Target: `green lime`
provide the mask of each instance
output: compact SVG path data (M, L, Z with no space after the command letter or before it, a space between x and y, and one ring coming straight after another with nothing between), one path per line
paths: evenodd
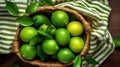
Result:
M56 54L56 53L59 49L59 47L55 40L49 39L51 40L47 40L43 41L42 47L44 52L49 55L53 55Z
M34 36L38 35L38 34L37 30L33 27L26 27L22 28L22 30L20 32L20 37L22 41L26 42L30 42L30 41Z
M33 20L35 21L35 26L39 26L47 22L48 21L45 21L49 19L44 15L42 14L38 14L33 16Z
M36 56L36 49L34 45L24 44L23 44L20 49L20 53L23 58L27 60L31 60L35 58Z
M70 34L68 30L64 28L58 28L55 32L55 39L60 45L64 46L68 44L70 40Z
M59 50L57 56L58 60L63 63L69 63L73 60L75 56L72 52L73 51L69 51L71 50L67 48L63 48Z
M53 12L51 18L52 23L56 26L59 27L63 27L68 24L69 20L69 16L68 15L65 11L60 10L56 10L58 11Z

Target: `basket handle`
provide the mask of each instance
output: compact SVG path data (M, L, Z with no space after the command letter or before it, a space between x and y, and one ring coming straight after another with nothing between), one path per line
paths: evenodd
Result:
M19 25L16 32L16 35L12 44L12 52L16 53L19 52L19 47L18 49L19 45L17 45L21 43L20 42L19 33L22 27L23 26Z
M85 22L87 23L83 25L86 27L85 30L86 34L86 38L84 39L86 39L84 48L83 49L80 54L80 56L85 56L88 52L90 44L89 46L90 39L91 31L90 23L89 25L88 22L84 21Z

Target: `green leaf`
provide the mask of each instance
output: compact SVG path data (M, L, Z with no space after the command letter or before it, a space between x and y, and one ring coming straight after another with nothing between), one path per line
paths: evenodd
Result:
M56 29L55 26L52 25L50 21L47 17L45 17L44 16L45 24L47 27L45 31L45 32L49 34L53 34Z
M46 19L45 24L49 26L50 24L51 26L51 24L50 20L46 17L44 17L44 19L45 21Z
M120 36L118 36L114 38L113 41L115 45L115 47L116 47L120 48Z
M45 38L46 39L53 39L52 35L47 34Z
M52 24L50 26L49 24L46 30L46 33L53 35L56 29Z
M44 36L44 39L53 39L52 35L51 35L47 33L45 32L47 31L42 30L38 30L38 33Z
M31 3L31 4L27 6L26 11L26 13L30 14L35 12L39 6L39 2L35 2Z
M47 34L44 30L40 29L42 30L38 30L38 33L44 36L48 35Z
M37 54L42 62L43 61L44 61L48 59L48 56L44 53L42 49L42 45L37 45Z
M53 6L54 5L52 1L53 0L42 0L40 4L43 6Z
M30 40L30 45L35 45L37 43L42 41L42 38L39 37L39 35L37 35Z
M94 65L99 64L96 60L89 56L85 57L85 59L86 60L88 64L93 64Z
M81 67L81 60L82 62L80 55L77 55L74 60L74 62L73 67Z
M14 16L18 16L19 14L18 12L18 8L16 4L12 2L6 1L6 7L9 13L10 14Z
M34 22L30 17L26 16L22 16L20 17L16 20L19 24L20 24L24 26L31 26Z

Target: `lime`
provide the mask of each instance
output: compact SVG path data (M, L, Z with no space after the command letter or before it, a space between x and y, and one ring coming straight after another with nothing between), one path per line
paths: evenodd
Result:
M56 53L59 49L59 47L55 40L49 39L51 40L47 40L43 41L42 47L44 52L49 55L53 55L56 54Z
M39 26L47 22L48 21L45 21L49 19L44 15L42 14L38 14L33 16L33 20L35 21L35 26Z
M78 36L82 34L83 32L83 26L81 22L77 21L72 21L67 25L67 29L71 34L73 36Z
M55 39L60 45L64 46L68 44L70 40L70 34L68 30L64 28L58 28L55 32Z
M20 53L23 58L29 60L31 60L35 58L36 56L36 49L34 45L24 44L23 44L20 49Z
M65 11L60 10L56 10L58 11L53 12L51 18L52 23L56 26L59 27L63 27L68 24L69 20L69 16L68 15Z
M24 27L20 32L20 36L21 40L25 42L29 42L32 38L38 34L37 30L33 27Z
M59 50L57 56L58 60L63 63L69 63L73 60L75 56L70 50L71 49L65 48L63 48Z
M80 37L72 37L69 44L69 47L73 52L78 53L82 50L84 46L84 42L82 38Z

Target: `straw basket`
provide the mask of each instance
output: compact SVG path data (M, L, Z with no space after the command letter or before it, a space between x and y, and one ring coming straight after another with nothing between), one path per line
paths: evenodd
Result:
M61 7L49 6L42 6L44 7L39 7L36 12L30 15L27 16L30 16L37 13L44 13L48 14L56 10L63 10L64 11L72 14L76 17L78 21L82 22L83 25L85 30L85 35L84 39L85 41L85 45L83 49L80 53L80 56L86 56L84 55L88 52L89 46L89 42L91 30L91 26L90 25L84 18L81 14L74 10L63 7L59 8ZM73 60L71 63L67 64L63 64L58 61L55 61L43 62L37 59L28 61L28 60L23 59L20 54L20 50L19 50L21 45L19 35L19 33L22 27L20 24L17 30L16 35L16 36L13 43L13 52L15 52L18 57L23 61L27 63L31 63L30 64L44 67L65 67L65 66L73 64Z

